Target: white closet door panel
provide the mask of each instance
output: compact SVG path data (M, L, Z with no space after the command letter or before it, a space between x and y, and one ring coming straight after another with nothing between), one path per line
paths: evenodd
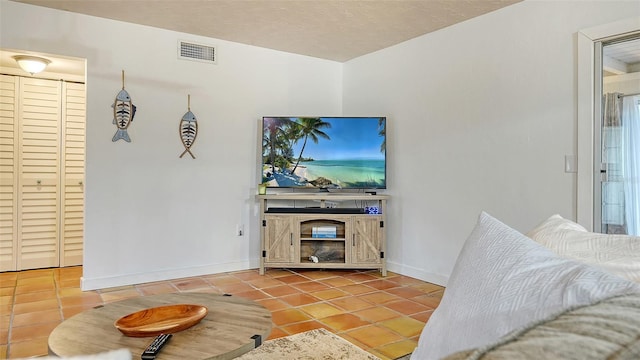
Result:
M26 139L36 141L43 141L44 143L48 143L55 142L58 138L58 129L50 127L52 121L46 120L40 120L32 119L29 123L23 125L23 138ZM36 142L32 144L38 144Z
M56 186L46 185L46 182L45 185L37 186L23 186L22 200L23 202L23 218L32 212L30 206L46 206L57 207L57 203L58 203ZM55 218L55 213L50 216Z
M75 265L82 264L84 213L85 115L85 85L48 80L0 75L0 271Z
M57 222L55 218L52 217L45 213L34 213L27 214L23 219L23 224L30 227L33 227L33 231L39 232L44 231L49 231L51 227L55 227Z
M82 265L83 253L84 225L84 204L85 144L86 114L85 84L65 83L63 89L63 125L64 130L63 137L63 157L62 161L63 173L63 194L61 210L61 266Z
M15 77L11 76L4 75L0 75L1 79L0 80L0 97L3 104L4 104L6 99L15 97ZM4 106L0 111L5 110ZM14 102L9 102L12 104Z
M65 191L63 213L63 222L62 226L63 232L63 266L77 265L82 264L84 230L84 200L83 185L68 181Z
M59 219L58 215L60 199L60 154L61 134L60 130L62 109L60 102L61 96L61 83L57 81L28 78L20 78L19 112L20 126L20 153L19 170L20 178L19 207L21 223L19 229L19 245L18 270L47 267L59 266Z
M2 120L7 118L6 114L10 114L12 112L4 111L0 111L0 133L5 132L13 132L13 124L9 123L6 123ZM12 145L13 143L13 139L7 139L7 143L3 137L1 144L0 142L0 146ZM4 107L6 105L0 103L0 106Z
M17 187L17 143L16 138L17 126L15 120L17 113L16 108L18 83L15 76L0 75L0 271L11 271L16 270L17 258L17 234L18 220L17 197L16 193Z
M45 234L27 232L29 233L24 234L23 243L19 260L21 269L30 269L52 267L58 267L58 261L47 254L57 253L56 237L52 236L45 236Z

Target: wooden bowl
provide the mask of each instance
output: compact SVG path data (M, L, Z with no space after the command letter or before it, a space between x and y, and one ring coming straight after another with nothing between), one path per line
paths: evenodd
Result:
M208 314L208 310L205 306L186 304L178 304L144 309L124 316L115 321L114 326L126 336L135 337L145 337L156 336L162 333L173 333L184 330L200 322Z

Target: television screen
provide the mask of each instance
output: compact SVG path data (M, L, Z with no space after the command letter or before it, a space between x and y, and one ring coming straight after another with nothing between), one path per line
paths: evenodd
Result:
M269 187L335 189L386 189L386 117L263 117L262 130L262 181Z

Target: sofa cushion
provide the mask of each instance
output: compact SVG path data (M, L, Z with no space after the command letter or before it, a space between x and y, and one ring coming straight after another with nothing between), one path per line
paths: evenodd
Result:
M555 236L560 233L572 231L583 232L587 232L587 229L581 225L572 221L562 218L559 214L555 214L546 219L527 234L528 237L537 236L544 237Z
M528 233L529 237L561 256L577 260L600 268L606 271L636 282L640 283L640 237L636 236L613 234L605 234L589 232L581 226L570 220L565 219L558 215L553 215Z
M483 212L463 247L448 282L442 301L425 326L411 360L439 359L458 351L482 346L493 342L514 330L574 307L587 305L614 296L640 292L640 285L579 262L560 257L548 249Z
M558 315L540 323L533 324L529 327L519 330L499 339L499 341L488 346L468 351L462 351L449 356L444 360L495 360L508 359L512 360L569 359L592 360L640 360L640 293L610 298L596 304L574 309Z

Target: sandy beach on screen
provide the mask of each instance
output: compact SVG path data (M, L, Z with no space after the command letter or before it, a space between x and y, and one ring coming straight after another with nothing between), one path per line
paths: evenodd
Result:
M305 166L298 165L298 166L295 171L294 174L302 179L310 180L307 177L307 167ZM292 166L291 171L293 168Z
M307 167L299 165L296 169L293 175L297 178L296 181L302 183L309 180L307 177ZM267 182L268 186L282 186L282 184L278 184L277 179L272 179ZM268 174L271 174L271 167L266 165L263 169L263 176L268 176ZM276 174L281 170L277 167L275 168ZM293 170L293 166L289 167L289 171ZM293 177L290 174L289 177Z

